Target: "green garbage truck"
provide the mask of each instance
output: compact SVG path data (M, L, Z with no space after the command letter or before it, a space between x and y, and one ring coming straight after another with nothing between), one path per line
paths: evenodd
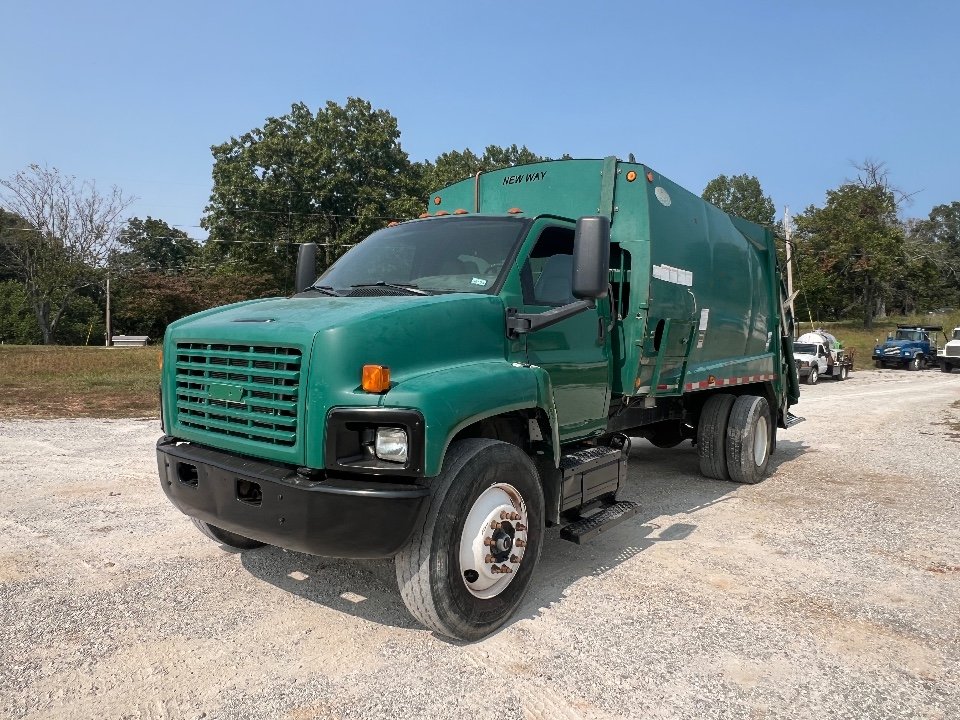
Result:
M505 623L523 599L544 545L545 527L558 525L560 538L582 543L636 513L638 505L617 497L625 485L631 439L641 437L662 448L693 441L704 476L753 484L765 477L778 430L799 421L789 411L800 395L792 345L793 320L785 301L771 231L725 213L644 165L610 158L541 162L477 175L431 194L425 215L376 231L315 278L315 247L301 246L295 295L249 301L204 311L169 325L162 348L162 436L156 447L163 492L206 536L228 547L248 549L268 544L320 556L394 559L400 595L414 617L441 635L466 640L480 639Z

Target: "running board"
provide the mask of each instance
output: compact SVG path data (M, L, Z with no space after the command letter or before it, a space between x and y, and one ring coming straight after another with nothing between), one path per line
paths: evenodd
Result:
M793 427L795 425L805 420L805 418L798 416L794 415L788 411L785 418L785 424L787 428Z
M562 528L560 534L561 538L578 544L582 544L635 515L640 509L639 503L628 501L620 501L607 505L595 514L572 523Z

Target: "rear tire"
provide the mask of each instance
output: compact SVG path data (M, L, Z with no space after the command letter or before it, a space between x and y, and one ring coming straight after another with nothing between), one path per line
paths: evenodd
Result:
M849 368L846 366L841 366L840 371L838 378L839 382L844 380L847 379L849 372Z
M819 372L817 367L811 367L810 372L806 380L807 384L812 385L816 385L819 378Z
M751 484L759 483L765 476L770 456L772 424L768 404L765 398L758 396L744 395L738 397L732 408L726 434L726 454L728 471L732 480L736 482Z
M396 576L403 601L412 615L425 626L444 636L467 641L479 640L493 632L507 621L523 600L540 554L544 530L544 501L539 476L532 461L517 446L485 438L470 438L453 443L448 450L441 473L433 480L431 499L423 522L395 559ZM503 520L499 529L492 529L490 517L495 523L501 512L521 514L523 520ZM494 567L509 566L510 573L491 573ZM486 540L503 542L504 548L485 546ZM486 560L485 552L503 555L494 562ZM474 567L478 552L481 566ZM504 534L510 534L510 542L504 542Z
M730 413L735 401L734 396L722 393L709 397L702 408L697 428L697 443L701 473L707 477L720 480L729 480L725 450L725 441Z
M222 545L239 550L249 550L263 547L265 543L228 531L195 518L190 519L200 532L209 538Z

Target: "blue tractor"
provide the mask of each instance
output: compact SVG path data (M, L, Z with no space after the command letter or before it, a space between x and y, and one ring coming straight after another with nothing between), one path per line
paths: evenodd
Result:
M937 364L938 347L937 342L938 334L943 335L943 328L939 326L922 326L898 324L895 334L890 334L883 344L875 346L872 357L877 368L890 367L901 367L910 370L916 370Z

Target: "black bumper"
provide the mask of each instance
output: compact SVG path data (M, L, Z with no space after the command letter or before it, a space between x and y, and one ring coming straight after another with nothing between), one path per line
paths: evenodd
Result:
M426 507L430 489L420 485L362 480L329 478L316 480L300 475L290 466L242 457L164 436L157 443L158 467L163 490L172 503L185 514L246 537L288 549L328 557L377 558L393 556L405 545Z

